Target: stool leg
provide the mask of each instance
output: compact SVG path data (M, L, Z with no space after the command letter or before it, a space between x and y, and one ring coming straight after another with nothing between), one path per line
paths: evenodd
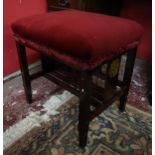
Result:
M81 148L82 146L82 148L86 146L87 142L87 135L89 126L88 115L89 103L87 102L89 102L87 98L89 97L86 95L85 95L83 99L82 98L80 102L79 113L79 122L78 126L79 134L79 143Z
M24 46L21 44L17 42L16 43L16 44L18 55L20 65L21 71L23 82L24 87L25 91L26 97L27 102L30 103L32 102L32 94L31 83L29 73L27 59L26 55L25 46Z
M87 135L89 127L89 117L90 105L91 99L90 101L91 89L91 75L88 73L84 73L83 79L84 78L81 82L82 88L83 88L81 93L79 109L79 122L78 126L79 134L79 141L80 145L82 148L86 146L87 142Z
M42 54L41 56L42 66L44 74L45 73L47 73L52 69L50 68L54 66L52 65L51 64L52 61L46 56Z
M126 103L129 90L130 86L130 84L132 76L134 66L136 55L137 48L135 48L131 49L129 52L128 50L127 57L127 58L125 66L125 72L124 74L123 85L127 86L126 87L125 93L124 95L120 97L120 103L119 110L122 112L126 111L125 110Z
M41 57L42 67L43 71L45 74L56 69L58 67L59 63L56 61L50 58L48 58L50 57L42 54Z

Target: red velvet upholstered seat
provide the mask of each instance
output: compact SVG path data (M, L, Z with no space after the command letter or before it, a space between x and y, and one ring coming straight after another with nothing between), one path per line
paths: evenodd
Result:
M107 60L126 51L123 49L129 48L135 46L138 42L142 35L142 27L137 23L126 19L93 13L84 12L80 11L66 10L68 11L59 11L38 15L33 16L21 19L12 24L12 28L14 33L15 38L22 43L36 50L44 53L54 58L64 62L77 68L84 69L92 69Z

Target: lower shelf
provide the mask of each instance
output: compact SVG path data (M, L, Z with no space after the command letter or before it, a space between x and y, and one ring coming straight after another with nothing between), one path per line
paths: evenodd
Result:
M69 68L63 66L55 70L44 75L47 78L67 90L78 96L80 96L83 90L82 86L81 85L81 78L80 73L79 73L76 71ZM92 105L96 107L97 106L103 106L107 107L107 104L111 104L109 103L114 100L119 98L120 96L124 94L124 89L120 87L116 87L112 86L109 80L107 78L107 81L105 75L103 75L103 79L105 82L105 86L104 88L101 86L95 84L93 80L93 77L98 75L93 75L92 80L91 87L92 91L92 95L91 97L92 101Z

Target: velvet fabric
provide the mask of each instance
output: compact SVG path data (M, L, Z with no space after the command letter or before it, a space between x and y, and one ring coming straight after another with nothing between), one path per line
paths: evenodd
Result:
M124 48L125 49L136 44L140 39L142 35L143 29L138 23L126 19L99 14L87 12L71 10L64 11L60 11L27 17L17 21L12 24L12 28L17 40L28 46L58 59L65 62L78 68L87 69L91 69L95 67L101 63L110 59L120 54L125 52Z

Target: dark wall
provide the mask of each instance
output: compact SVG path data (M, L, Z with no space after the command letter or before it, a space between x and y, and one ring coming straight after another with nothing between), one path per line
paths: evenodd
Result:
M138 48L138 52L137 57L142 59L151 60L152 58L152 1L150 0L123 0L123 6L121 11L121 15L122 17L131 19L136 21L140 23L144 28L144 34L142 38L141 42Z

